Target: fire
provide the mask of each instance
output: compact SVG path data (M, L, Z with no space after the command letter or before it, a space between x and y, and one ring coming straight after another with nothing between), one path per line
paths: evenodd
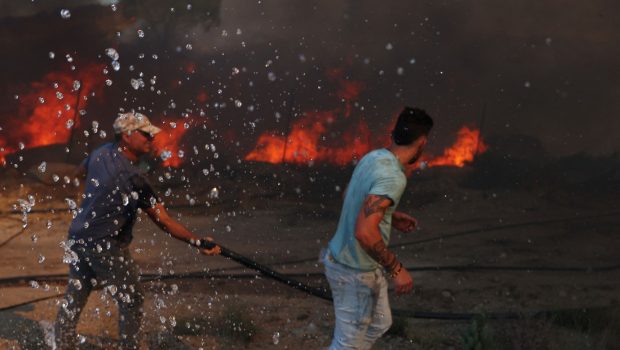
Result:
M370 141L373 137L367 124L361 119L356 126L345 131L342 136L341 143L335 148L320 142L327 135L334 120L333 112L318 113L308 114L302 119L294 124L290 133L284 136L271 133L264 133L258 139L255 149L246 155L245 160L265 162L276 164L281 163L308 164L312 162L321 161L343 166L349 164L355 159L359 159L373 148ZM481 139L479 130L462 127L458 132L458 137L452 146L444 150L443 155L426 160L428 166L452 166L461 167L473 161L475 155L481 154L488 149L487 144Z
M265 162L276 164L282 162L300 164L310 164L317 161L328 162L343 166L361 157L372 149L369 140L371 135L368 125L361 118L355 126L354 121L348 120L344 122L340 115L347 119L351 117L352 103L357 99L364 87L361 82L353 81L345 78L343 70L338 68L326 71L328 79L337 85L336 95L345 106L333 110L304 113L302 118L294 122L288 135L277 135L273 133L264 133L258 139L255 149L245 156L245 160ZM330 130L344 125L348 126L338 141L327 141L331 134Z
M331 147L320 142L326 134L330 125L334 123L336 113L332 111L325 112L307 113L305 117L293 124L289 135L283 136L266 133L261 135L254 150L245 156L245 160L267 162L275 164L282 162L300 164L307 164L317 161L324 161L343 166L349 163L354 159L358 159L370 150L368 141L370 137L370 130L366 123L362 120L353 128L346 130L342 136L341 146Z
M66 143L69 139L73 128L79 126L79 111L85 109L88 102L87 96L94 92L96 96L100 95L103 85L103 65L92 64L73 72L52 72L47 74L39 81L30 84L29 93L19 97L20 104L17 114L14 118L10 118L6 129L10 130L10 138L0 137L0 162L5 164L4 155L16 152L18 142L21 148L27 148Z
M481 154L488 149L488 145L484 143L480 135L480 131L476 129L471 129L467 127L462 127L457 134L458 135L457 139L452 146L444 150L443 155L430 159L427 163L429 167L436 166L450 166L463 167L466 163L470 163L474 160L474 156Z
M190 125L193 121L193 118L178 120L167 122L161 127L162 131L155 136L152 144L158 157L163 159L162 166L179 167L183 162L183 151L181 148L180 144L183 137L189 129Z

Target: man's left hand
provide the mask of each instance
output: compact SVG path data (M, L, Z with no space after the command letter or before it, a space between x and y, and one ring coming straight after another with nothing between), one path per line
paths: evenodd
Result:
M392 226L398 230L402 232L407 233L414 231L417 227L417 220L407 214L400 212L394 212L392 215Z

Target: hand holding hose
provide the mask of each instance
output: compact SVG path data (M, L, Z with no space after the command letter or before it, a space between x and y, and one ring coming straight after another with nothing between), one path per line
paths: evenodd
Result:
M213 238L209 236L207 236L207 237L203 239L203 244L199 246L200 252L205 255L210 256L216 255L220 255L222 251L220 246L213 242Z

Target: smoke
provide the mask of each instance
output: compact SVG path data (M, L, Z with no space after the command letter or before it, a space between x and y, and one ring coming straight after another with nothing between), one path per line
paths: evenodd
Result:
M526 2L499 3L489 0L476 2L344 1L253 1L235 0L188 2L172 1L154 2L120 1L115 12L107 2L100 6L64 2L73 15L64 21L54 9L60 2L5 4L2 43L12 55L3 56L2 65L9 68L0 85L3 98L0 110L0 125L18 108L12 98L21 82L25 86L59 67L47 58L48 52L71 53L79 62L111 63L103 54L106 47L114 47L120 52L121 71L108 74L114 83L103 92L108 102L99 112L112 118L119 109L143 108L150 115L179 118L184 114L206 113L220 137L240 144L239 153L246 154L264 130L286 131L286 119L297 120L305 113L344 108L336 84L328 79L329 70L340 69L345 80L363 83L363 91L348 112L364 119L372 130L386 130L403 104L424 107L436 120L429 149L437 153L450 144L461 125L482 127L482 136L524 134L539 140L551 155L580 153L605 154L620 151L620 120L610 117L620 112L620 77L614 68L620 51L619 28L611 13L618 13L620 5L612 1ZM135 91L129 83L141 74L147 85ZM19 46L13 39L27 28L31 34ZM157 82L151 92L148 80L157 75ZM486 104L486 117L481 115Z

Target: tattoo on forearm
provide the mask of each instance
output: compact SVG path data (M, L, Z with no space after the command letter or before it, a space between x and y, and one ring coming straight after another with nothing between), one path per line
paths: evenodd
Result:
M384 205L386 202L391 204L391 199L386 196L378 196L376 197L367 197L364 202L363 206L365 217L368 217L373 214L379 212L383 212L387 209Z
M385 268L388 272L392 272L398 268L400 263L394 254L388 250L385 244L382 239L381 239L365 250L371 257Z

